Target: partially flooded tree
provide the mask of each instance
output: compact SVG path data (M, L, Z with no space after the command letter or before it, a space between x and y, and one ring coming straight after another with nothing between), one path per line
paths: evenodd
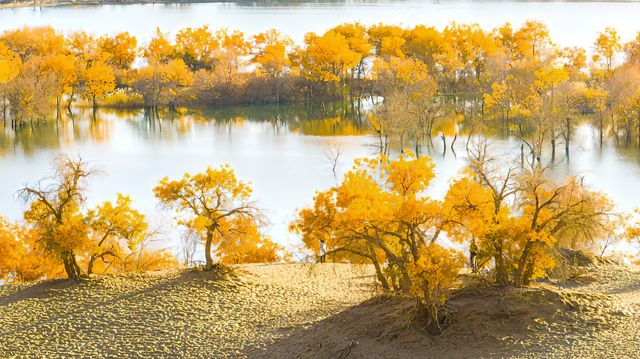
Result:
M1 105L0 109L2 113L3 120L6 116L7 109L6 96L6 84L18 76L22 63L21 59L16 53L12 51L0 40L0 95Z
M321 35L310 33L305 34L305 43L306 47L297 49L295 55L299 69L304 77L309 83L308 94L310 96L325 95L344 98L348 96L347 81L354 68L358 66L363 56L350 47L349 40L342 34L336 31L331 30Z
M42 73L39 66L39 61L35 60L30 60L22 65L20 73L11 81L7 83L5 93L7 99L14 119L19 122L39 120L45 118L52 106L50 102L56 86L56 80L53 73Z
M139 93L143 95L146 106L156 110L162 104L168 105L171 110L175 111L178 100L182 95L187 87L193 83L193 75L182 59L173 59L166 63L156 62L150 64L138 72L132 82L132 87Z
M259 67L259 73L272 81L275 92L275 101L280 103L281 84L285 76L290 70L291 62L288 55L288 50L293 44L292 40L288 37L281 35L276 29L272 29L254 36L254 41L255 45L254 49L253 60Z
M39 60L40 64L39 67L43 75L53 75L54 83L52 95L55 95L56 109L56 117L60 118L60 112L62 100L65 95L69 95L73 93L73 89L78 81L78 74L76 61L74 56L70 55L48 55Z
M437 84L429 73L426 65L420 61L413 59L403 59L396 57L392 57L387 61L378 58L374 64L373 74L378 83L379 89L384 98L383 102L379 107L375 119L372 123L374 129L379 137L391 137L399 140L399 146L402 150L410 139L416 142L416 154L419 154L420 147L425 138L430 141L436 118L440 116L439 105L436 96L438 88ZM380 153L388 154L389 149L387 143Z
M97 98L105 95L113 91L116 85L115 78L113 71L108 65L101 63L94 63L85 71L85 96L91 99L94 115L97 108Z

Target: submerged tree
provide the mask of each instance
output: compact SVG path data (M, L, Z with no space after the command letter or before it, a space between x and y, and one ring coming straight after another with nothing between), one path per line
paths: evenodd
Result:
M159 62L152 63L138 72L132 82L132 87L139 93L143 95L145 101L145 105L157 110L160 104L164 104L168 105L170 109L175 111L177 102L184 92L186 88L193 83L193 75L182 59L174 59L165 63Z
M291 62L288 55L288 48L292 46L293 42L290 38L282 35L276 29L272 29L254 36L255 50L254 48L253 60L259 67L259 74L264 75L273 82L276 102L280 102L281 85L283 78L290 70Z
M115 78L113 71L110 67L102 63L94 63L86 70L85 77L85 96L91 99L94 113L97 109L97 98L105 95L113 91L116 85Z

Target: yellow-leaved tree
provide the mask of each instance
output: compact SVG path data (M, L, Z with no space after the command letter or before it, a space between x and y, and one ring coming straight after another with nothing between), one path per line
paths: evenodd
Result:
M275 96L276 102L280 102L280 88L282 79L290 69L291 63L288 54L288 48L292 46L293 42L289 37L281 35L277 30L272 29L254 36L254 40L255 46L254 51L253 60L259 67L259 74L269 78L274 83Z
M51 260L43 251L37 242L37 233L24 226L12 223L0 216L0 254L0 281L5 283L31 281L40 279L53 278L60 276L64 271L61 265L57 262Z
M114 73L111 67L103 63L98 62L89 66L85 73L85 96L91 99L94 112L97 110L97 103L96 101L98 97L103 96L113 91L116 85Z
M377 110L377 115L371 124L378 138L381 153L388 154L389 150L388 137L399 140L399 148L404 148L405 142L409 137L416 140L416 154L421 146L425 136L431 136L435 120L439 115L439 105L436 99L438 86L434 79L428 72L427 66L422 62L411 58L403 59L396 57L390 57L386 60L379 58L374 61L372 75L378 84L380 93L384 96L384 100Z
M598 236L607 230L612 210L612 202L604 195L584 187L579 178L571 177L559 183L549 180L544 168L518 169L508 166L487 155L486 147L482 145L473 154L471 162L464 175L453 183L445 197L445 208L451 220L446 230L451 238L476 248L478 267L489 266L492 261L496 280L501 285L512 284L518 286L529 284L531 280L545 276L549 270L555 267L557 250L561 248L585 249L591 247Z
M343 90L350 75L353 69L357 67L362 58L361 54L355 51L350 47L349 40L343 35L335 31L330 30L322 35L318 35L314 33L309 33L305 35L305 43L306 47L297 51L296 58L302 72L307 80L325 87L330 85L329 89L335 94L338 89Z
M449 222L441 202L428 197L426 190L434 176L434 166L430 157L416 158L409 150L393 159L383 155L375 158L356 160L353 169L346 174L341 184L316 194L313 207L302 209L290 226L291 230L301 234L304 244L311 249L317 249L321 239L327 243L328 254L346 260L364 260L373 264L382 287L400 293L420 296L427 311L430 324L437 326L439 310L464 263L462 255L457 251L441 246L438 240Z
M0 40L0 93L2 117L6 117L6 109L7 105L6 100L6 84L18 76L22 63L22 62L18 54L10 50L5 43Z
M209 168L203 172L192 175L187 173L180 180L171 180L167 177L163 178L154 189L155 196L168 208L172 208L177 212L179 223L198 235L205 243L206 270L212 270L214 266L212 254L214 249L221 262L260 261L278 259L277 248L268 238L262 236L258 231L258 226L262 220L262 212L250 201L251 189L249 183L238 180L232 168L226 164L216 168ZM252 256L258 252L262 253L260 260Z
M127 254L125 249L134 249L146 238L148 227L145 216L131 207L131 199L127 196L118 194L115 204L109 201L105 201L94 209L88 211L87 219L93 240L89 249L89 257L87 267L87 274L93 274L94 266L98 261L102 265L103 271L112 266L116 268L124 261Z
M78 280L82 272L78 264L76 255L88 249L90 244L88 238L88 226L84 219L82 208L85 202L85 195L87 180L93 173L86 163L80 160L74 161L66 157L58 157L55 163L55 172L53 176L42 180L34 186L26 186L20 190L21 197L29 204L29 208L24 214L24 218L37 235L37 241L40 246L53 257L62 262L68 278Z
M193 75L182 59L174 59L164 63L155 61L144 68L137 72L132 84L133 88L143 95L145 101L145 105L157 109L160 103L164 103L168 105L172 111L176 111L176 103L186 88L193 83Z
M57 116L60 117L60 107L63 96L67 94L72 94L73 90L73 86L78 82L78 67L74 56L70 55L51 55L43 57L41 66L43 72L49 72L54 75L55 83L54 88L55 92Z
M10 232L19 244L12 243L18 254L26 258L16 263L11 272L23 280L31 280L46 277L58 276L57 268L63 267L68 278L76 280L83 274L114 272L139 271L173 268L177 263L175 257L168 251L151 247L150 243L156 232L150 231L144 215L132 208L129 196L119 195L114 203L107 201L90 210L85 210L87 181L95 172L86 162L62 156L55 160L55 170L54 175L43 179L33 186L26 186L20 190L21 197L30 205L24 216L27 226L12 226ZM36 263L41 269L28 269L29 263Z
M17 76L20 70L20 67L22 62L19 56L8 48L4 42L0 41L0 84L3 84L11 80Z

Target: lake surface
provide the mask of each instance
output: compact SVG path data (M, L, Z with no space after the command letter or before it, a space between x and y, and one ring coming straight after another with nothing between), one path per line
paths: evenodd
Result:
M631 40L640 29L637 17L640 12L640 2L628 2L496 1L368 0L320 1L271 1L265 2L249 1L162 5L116 5L61 7L37 9L29 8L7 9L0 10L0 31L23 26L50 25L66 33L81 30L100 35L128 30L144 44L154 33L157 26L165 32L175 33L181 28L208 25L213 29L224 27L241 30L248 34L254 34L272 28L277 28L300 44L305 33L310 31L321 32L340 23L358 21L364 24L384 23L406 25L427 24L442 28L451 22L476 23L489 30L508 22L518 26L527 20L539 20L548 24L553 40L561 45L591 47L599 31L608 26L616 26L623 40Z
M374 154L374 139L367 134L366 122L338 106L325 108L290 105L286 106L259 106L213 110L158 120L146 118L142 111L122 112L100 111L95 122L89 111L77 110L73 122L69 119L25 128L15 133L6 122L0 121L0 212L12 219L20 219L25 206L14 195L24 183L32 183L51 173L51 160L61 153L81 157L103 172L90 183L88 200L90 205L115 198L118 192L131 194L135 206L163 227L165 237L171 245L179 246L178 233L171 223L172 214L159 208L151 190L161 177L178 178L184 173L203 171L206 167L229 163L241 179L252 182L255 200L266 210L270 223L266 231L275 241L287 245L298 244L298 239L286 229L297 209L310 204L315 191L335 184L352 165L353 159ZM563 149L558 148L558 163L551 174L558 179L574 174L585 175L585 183L608 193L622 210L631 210L640 204L640 191L636 190L640 177L640 150L635 145L615 146L611 140L601 149L597 142L597 134L587 124L578 128L569 161L564 156ZM433 146L424 150L435 159L437 177L430 189L431 196L442 197L451 181L466 164L464 139L456 141L455 153L448 148L444 154L441 140L434 137ZM520 141L510 137L491 135L489 141L493 153L507 159L519 159ZM340 148L339 162L334 176L326 154Z

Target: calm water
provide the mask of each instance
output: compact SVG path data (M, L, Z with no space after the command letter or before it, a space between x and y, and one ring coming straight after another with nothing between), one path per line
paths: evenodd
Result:
M63 7L38 9L26 8L0 10L0 31L27 25L50 25L59 30L66 32L81 30L99 34L127 31L135 35L143 42L149 39L159 26L163 31L173 33L184 27L208 25L212 28L228 27L252 34L271 28L277 28L298 42L302 41L304 33L311 31L319 32L340 23L358 21L364 24L371 24L380 22L405 25L428 24L441 28L453 21L463 23L477 23L487 29L497 27L508 21L517 26L528 20L542 20L549 26L553 40L562 45L591 47L597 33L607 26L616 26L623 40L630 40L640 29L636 16L640 13L640 2L582 2L494 1L366 0L320 1L271 1L267 3L254 1L171 5L125 5L81 7Z
M0 212L15 220L20 218L25 205L15 198L15 193L24 183L31 183L50 173L52 158L61 153L82 157L103 172L90 183L89 205L113 198L119 192L131 194L137 207L157 223L164 223L165 236L173 245L177 245L177 232L170 224L171 214L160 210L152 193L153 186L164 176L179 177L185 172L200 171L207 167L230 163L241 178L252 182L256 200L265 209L271 222L266 231L281 244L295 244L298 240L286 230L297 208L310 204L314 191L333 185L351 165L354 158L371 155L373 139L366 134L365 124L340 108L317 109L300 106L266 106L229 109L181 116L153 121L145 117L142 112L114 113L100 113L97 120L93 121L89 112L78 111L74 121L68 120L26 128L16 133L0 122ZM565 159L559 147L560 159L552 174L559 179L571 174L583 174L587 184L609 193L621 209L631 210L640 204L640 192L636 190L640 177L640 150L632 144L628 148L607 143L602 149L596 143L597 134L585 125L577 131L570 160ZM439 197L443 195L450 181L465 166L464 140L458 139L455 154L449 149L443 154L441 140L436 138L431 149L424 150L435 159L437 176L431 188L432 196ZM509 158L518 158L520 142L512 138L490 135L489 139L494 153ZM336 177L332 173L326 153L341 148Z

